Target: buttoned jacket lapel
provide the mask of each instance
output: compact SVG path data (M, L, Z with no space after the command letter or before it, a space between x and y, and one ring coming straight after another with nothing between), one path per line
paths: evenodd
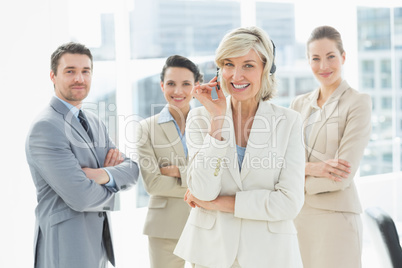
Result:
M314 104L315 104L319 94L319 89L317 89L312 93L310 94L308 98L303 99L303 104L302 106L303 108L301 112L301 117L306 119L303 122L303 136L305 147L305 159L308 159L308 155L309 156L312 149L312 148L309 147L309 142L307 139L312 137L310 132L310 136L306 136L306 131L307 127L311 127L309 126L315 123L313 122L314 123L309 122L309 120L310 116L314 116L310 113L312 113Z
M229 145L226 154L227 163L226 164L235 182L241 191L243 189L240 175L238 163L238 159L236 145L234 128L231 104L231 98L230 96L226 98L227 106L226 115L222 129L222 135L221 133L223 139L228 141Z
M248 140L246 149L245 154L245 158L243 162L240 176L243 181L245 179L252 168L253 158L257 157L261 159L268 151L274 147L277 141L278 135L277 131L277 127L281 120L285 119L285 116L282 114L275 114L273 110L272 106L269 102L265 102L261 100L254 119Z
M93 121L87 117L89 125L92 131L94 139L94 144L93 144L90 138L82 126L76 118L74 114L59 100L55 96L51 100L50 104L52 108L63 116L65 124L64 125L64 131L66 135L73 145L82 149L89 148L92 154L96 160L98 167L101 167L97 154L93 145L99 142L98 139L99 136L97 130L99 129L94 127L95 125ZM78 140L76 135L73 135L72 131L78 134L81 139L82 140Z
M328 99L323 107L320 115L318 116L316 121L312 123L312 128L310 134L308 138L308 142L306 145L307 152L306 159L308 162L313 151L319 152L323 150L317 150L316 145L317 138L330 118L337 118L339 115L339 100L340 98L349 86L345 80L344 80ZM319 92L318 88L310 97L307 102L305 111L307 114L302 113L303 118L306 118L304 124L308 124L309 118L311 116L312 106L316 105ZM304 131L308 125L304 125Z
M240 189L243 189L242 182L247 176L252 168L251 163L253 157L260 157L276 144L277 140L277 133L276 128L280 122L280 121L285 119L285 115L279 115L275 114L271 104L267 102L260 101L252 126L245 153L245 158L242 164L241 173L239 170L237 153L233 120L230 96L227 100L227 106L226 119L223 128L222 137L229 142L229 145L226 156L229 164L229 170L233 178ZM247 156L250 159L246 159Z
M170 122L160 123L159 125L163 131L166 137L169 141L170 142L169 147L172 146L175 152L179 157L180 155L180 159L185 159L185 154L181 141L180 137L178 133L175 125L173 121L168 121Z

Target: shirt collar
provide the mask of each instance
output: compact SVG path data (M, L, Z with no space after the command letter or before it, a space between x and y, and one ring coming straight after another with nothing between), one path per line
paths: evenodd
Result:
M54 96L58 99L71 111L69 112L72 112L77 119L78 117L79 109L73 105L63 100L56 96Z
M166 104L160 113L158 121L159 124L170 122L170 121L174 121L174 119L170 112L168 108L168 104L167 106Z
M164 106L164 107L161 111L159 115L158 123L161 124L166 123L172 121L176 122L175 121L175 120L171 114L169 110L169 108L168 104ZM190 110L192 109L190 104Z
M344 80L343 79L341 83L338 87L331 95L328 99L323 105L322 108L319 107L317 103L318 95L319 97L320 88L316 89L311 96L311 100L310 104L312 108L316 109L320 109L324 108L327 104L328 103L335 99L339 98L345 90L346 89L349 87L346 81Z

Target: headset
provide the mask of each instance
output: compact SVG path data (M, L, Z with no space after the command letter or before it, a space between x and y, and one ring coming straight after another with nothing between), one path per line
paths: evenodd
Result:
M275 59L275 52L276 54L275 49L275 45L273 41L271 40L273 47L273 60L272 65L270 71L271 74L274 74L276 70Z

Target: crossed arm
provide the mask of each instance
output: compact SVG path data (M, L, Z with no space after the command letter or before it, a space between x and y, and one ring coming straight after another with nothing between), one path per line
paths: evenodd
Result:
M331 159L321 162L307 162L305 168L305 175L307 176L322 177L330 179L336 181L342 181L343 178L348 178L351 171L351 167L350 163L344 160L340 159Z
M358 102L350 107L345 118L346 122L342 137L339 142L339 147L335 154L338 159L332 159L315 163L310 162L306 163L306 180L305 189L307 194L315 194L343 190L349 187L353 181L356 171L358 170L360 161L363 156L364 150L368 143L370 138L371 128L371 100L369 95L361 95Z
M201 207L208 210L216 210L224 212L234 213L235 209L235 196L218 196L215 200L209 201L203 201L198 199L192 195L189 189L187 189L184 199L192 208L199 207Z
M108 173L102 168L82 168L87 177L88 178L95 181L97 183L101 185L108 183L110 179ZM107 154L104 163L103 167L109 167L118 165L124 161L124 157L123 159L122 154L117 148L115 149L110 149Z
M175 165L169 165L171 166L161 167L160 170L161 174L167 176L179 178L181 178L181 176L179 168Z

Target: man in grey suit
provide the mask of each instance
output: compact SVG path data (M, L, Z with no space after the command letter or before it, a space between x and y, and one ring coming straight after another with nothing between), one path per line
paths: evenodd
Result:
M79 43L68 43L61 46L52 54L50 78L54 84L55 96L51 99L50 103L32 124L26 140L26 156L37 191L38 204L35 211L36 219L34 250L36 268L103 268L108 266L108 260L114 266L115 262L111 235L109 211L114 210L115 193L121 190L128 190L137 182L139 172L137 164L121 154L108 135L105 125L94 114L81 112L82 102L90 91L93 64L90 50Z

